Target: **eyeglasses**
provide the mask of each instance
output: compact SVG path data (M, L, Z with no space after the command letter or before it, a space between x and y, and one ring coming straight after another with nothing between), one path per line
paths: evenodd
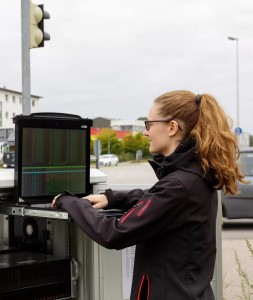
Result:
M150 127L151 123L160 122L168 123L169 122L173 119L171 117L170 119L164 120L145 120L144 122L146 130L149 131L150 129Z
M165 120L145 120L144 122L146 130L149 131L150 129L150 127L151 123L160 122L166 123L171 122L174 118L175 117ZM178 124L178 128L181 130L182 130L180 126Z

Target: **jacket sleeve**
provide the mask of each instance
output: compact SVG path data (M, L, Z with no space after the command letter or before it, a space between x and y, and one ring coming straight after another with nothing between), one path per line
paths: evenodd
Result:
M142 195L136 204L119 219L115 217L108 218L92 207L88 200L65 195L58 198L57 205L67 211L73 219L88 236L104 247L112 249L120 249L137 244L146 240L154 238L183 222L185 218L185 210L187 195L185 188L179 181L172 179L162 184L157 184L148 192Z
M105 194L108 200L108 205L105 209L120 209L127 210L129 209L138 202L141 197L147 192L141 189L134 189L130 191L123 191L125 190L118 191L114 191L110 189L106 189L104 194Z

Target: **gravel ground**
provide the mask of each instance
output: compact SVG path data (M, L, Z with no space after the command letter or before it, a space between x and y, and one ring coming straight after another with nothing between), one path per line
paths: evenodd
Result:
M246 239L244 238L242 239L233 239L235 240L227 239L223 239L222 244L222 249L223 287L223 299L228 300L237 300L241 299L245 300L249 300L253 299L253 288L250 289L246 283L245 287L245 292L243 292L242 283L242 278L239 274L238 269L238 265L236 262L236 254L238 257L241 268L247 275L251 284L253 284L253 258L247 246ZM253 248L253 239L249 239L249 241Z

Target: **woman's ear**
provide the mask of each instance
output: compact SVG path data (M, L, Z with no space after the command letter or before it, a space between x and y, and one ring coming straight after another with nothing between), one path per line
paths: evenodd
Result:
M172 120L169 124L169 136L173 136L179 131L179 127L178 123L174 120Z

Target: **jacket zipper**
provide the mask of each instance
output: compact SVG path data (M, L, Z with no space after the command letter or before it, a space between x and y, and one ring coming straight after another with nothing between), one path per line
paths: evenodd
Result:
M138 207L139 206L142 204L143 204L144 201L142 201L136 205L129 211L120 219L120 223L123 223Z

